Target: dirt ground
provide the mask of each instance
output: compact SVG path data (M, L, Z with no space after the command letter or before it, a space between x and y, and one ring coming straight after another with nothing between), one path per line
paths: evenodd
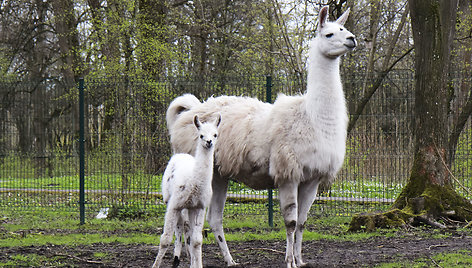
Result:
M387 262L398 262L423 258L434 267L434 262L430 257L440 253L450 253L462 250L472 251L472 233L457 233L449 234L444 238L426 238L405 233L399 237L377 237L357 242L324 241L304 241L303 248L305 261L309 262L311 267L370 267ZM54 245L13 248L3 248L0 252L0 261L6 261L12 255L21 254L25 255L34 254L45 257L47 259L55 258L57 262L66 266L85 267L151 267L158 250L158 246L140 245L127 245L116 243L110 244L96 244L88 246L79 246L75 247ZM284 267L284 259L285 241L252 241L240 243L228 243L234 259L243 267ZM216 243L212 241L212 243L203 245L203 261L205 267L224 267L224 263ZM166 253L164 267L172 267L172 247ZM188 267L188 258L185 255L179 267ZM54 263L50 263L45 266L55 266Z

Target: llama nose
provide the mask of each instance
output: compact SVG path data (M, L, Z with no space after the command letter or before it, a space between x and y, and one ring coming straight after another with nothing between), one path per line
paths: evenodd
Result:
M212 140L207 140L206 143L206 144L209 149L212 145Z
M350 49L351 49L355 48L357 44L356 43L355 37L353 36L351 36L347 38L348 42L344 45L347 47Z

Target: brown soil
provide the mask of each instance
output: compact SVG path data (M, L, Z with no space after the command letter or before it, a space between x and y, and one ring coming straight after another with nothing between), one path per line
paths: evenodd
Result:
M312 267L371 267L381 263L390 262L399 262L421 258L427 263L435 265L431 257L439 253L450 253L465 250L472 256L472 233L457 233L449 234L444 238L435 238L405 234L400 237L377 237L356 242L348 241L344 242L327 240L313 241L304 241L303 248L305 261L309 262ZM0 263L11 260L11 256L20 254L25 255L34 254L44 257L43 266L90 267L151 267L158 250L157 246L139 244L133 245L127 245L116 243L110 244L96 244L85 246L63 246L57 245L4 248L0 249ZM244 267L285 267L284 260L285 241L252 241L240 243L228 243L234 259ZM216 243L212 242L203 246L203 260L205 267L224 267L224 263ZM164 267L172 267L172 248L170 248L165 257ZM189 267L188 258L184 255L180 267Z

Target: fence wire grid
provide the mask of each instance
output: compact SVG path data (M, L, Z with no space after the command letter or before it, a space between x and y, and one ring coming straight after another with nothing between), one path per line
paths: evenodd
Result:
M88 217L93 217L100 208L128 208L164 213L165 209L160 193L161 176L171 154L165 119L166 108L174 98L185 93L192 93L202 101L211 96L230 95L255 97L263 101L267 99L267 77L263 76L247 77L192 79L188 78L169 78L158 80L124 77L85 79L85 202ZM0 207L4 209L34 209L41 208L79 210L79 158L78 139L79 127L78 90L76 85L68 86L60 81L51 79L39 81L0 81L0 197ZM414 99L414 74L410 71L397 71L389 73L363 110L349 134L344 166L331 186L323 186L310 212L311 215L336 215L349 216L359 212L385 209L393 202L407 181L413 159L413 137L412 122ZM231 182L225 212L241 214L267 214L267 191L255 191L235 182ZM452 169L455 178L464 186L470 189L472 185L472 128L470 118L459 140ZM363 72L342 77L349 111L353 113L371 82ZM281 93L291 95L302 93L302 87L299 80L286 77L272 77L270 86L272 101ZM469 93L471 86L470 75L456 78L453 83L456 99L452 102L451 123L459 112ZM464 188L458 186L457 190L468 198L472 198ZM275 189L274 194L274 210L278 212L277 193Z

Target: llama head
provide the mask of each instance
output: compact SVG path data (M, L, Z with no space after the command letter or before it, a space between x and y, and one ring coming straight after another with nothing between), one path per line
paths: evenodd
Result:
M316 38L318 47L322 54L330 58L336 58L355 48L356 44L355 36L350 32L343 26L347 20L350 11L349 9L345 12L334 22L328 22L328 7L326 6L321 9L319 14L318 33Z
M207 149L211 149L216 143L218 136L218 127L221 121L221 115L218 115L217 119L213 122L207 122L203 123L199 121L198 115L194 115L194 123L198 131L198 139L199 143L203 148Z

